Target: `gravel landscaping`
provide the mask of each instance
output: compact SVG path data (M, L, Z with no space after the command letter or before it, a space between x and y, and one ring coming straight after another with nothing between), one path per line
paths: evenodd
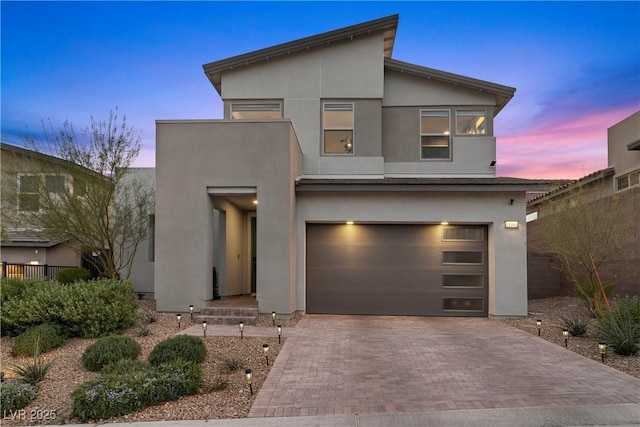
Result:
M205 342L208 352L203 368L205 384L200 394L152 407L125 416L109 419L102 422L123 422L231 418L246 417L253 401L269 372L271 366L266 366L262 351L262 343L268 343L270 347L270 362L275 360L286 339L280 345L274 333L274 338L245 337L242 341L237 337L223 337L207 336ZM76 386L98 375L85 369L80 360L82 353L95 339L75 339L45 355L53 365L45 380L41 383L38 397L26 409L26 419L12 419L11 415L2 419L2 426L74 423L70 417L71 403L70 394ZM569 296L540 300L529 301L529 316L524 319L510 319L503 322L537 336L536 318L542 320L541 337L563 347L560 318L575 315L590 317L581 300ZM153 347L159 342L179 332L175 314L155 313L153 300L145 298L141 301L140 312L141 318L147 320L142 328L138 326L127 331L127 335L134 337L141 345L141 359L145 360ZM589 328L585 337L570 337L568 349L591 359L601 361L597 349L597 340L593 335L593 328ZM607 365L640 379L640 355L629 357L620 357L609 350L606 360ZM235 357L241 359L245 367L252 368L254 396L251 396L244 377L244 369L225 374L219 356ZM15 359L11 356L12 338L1 337L1 363L3 372ZM260 315L257 326L272 328L271 315ZM294 316L291 320L278 322L286 328L295 326L300 316ZM188 314L182 316L181 328L185 329L192 326ZM55 419L35 416L31 420L29 414L46 414L55 414ZM224 390L217 390L219 385L226 383ZM148 332L147 336L140 336L143 332Z

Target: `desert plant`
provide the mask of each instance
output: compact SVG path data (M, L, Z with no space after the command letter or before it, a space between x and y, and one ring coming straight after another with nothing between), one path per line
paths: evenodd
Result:
M59 282L64 284L68 284L73 283L77 281L86 281L92 278L92 275L90 271L84 268L80 267L71 267L62 269L57 273L55 278Z
M229 373L234 372L243 368L244 366L242 360L234 356L220 355L222 356L216 356L217 359L222 362L221 372L225 373Z
M145 337L150 335L151 331L148 326L144 323L141 322L136 325L136 336L141 337Z
M65 285L54 282L46 285L22 290L19 297L12 297L3 301L1 314L2 334L16 335L23 332L29 327L48 322L52 322L65 325L70 336L97 337L120 332L135 324L137 317L137 302L132 293L132 285L129 281L109 280L101 280L93 282L77 282Z
M576 285L575 292L577 296L583 300L592 314L597 314L597 307L603 307L606 303L602 295L602 291L607 299L612 296L616 288L616 284L611 282L602 282L602 289L596 283L590 282L581 282Z
M0 413L4 416L16 411L25 407L37 397L37 387L28 383L13 381L4 381L0 386Z
M152 350L148 358L150 364L154 366L158 366L164 363L171 362L180 359L197 363L203 362L206 356L207 350L202 340L198 337L187 335L179 335L165 340L157 344Z
M51 363L45 360L40 351L38 338L36 340L31 358L24 360L18 361L12 364L12 369L17 375L20 380L33 386L37 386L46 376L51 366Z
M573 314L570 318L564 317L560 317L560 322L563 329L567 329L571 335L576 337L585 335L586 334L589 321L581 316Z
M197 393L202 383L202 373L201 366L195 363L179 360L155 367L148 367L132 372L123 373L113 372L82 384L73 391L72 415L82 421L98 420L126 414L142 408L177 399L183 396Z
M91 371L100 371L105 365L116 362L122 359L136 359L140 352L140 345L132 338L128 336L119 336L115 335L101 338L86 348L82 356L82 362L84 367Z
M228 382L224 379L220 377L216 377L212 382L209 382L205 384L203 384L202 389L204 393L209 393L215 391L223 391L227 389L228 387Z
M625 356L635 355L640 349L640 299L638 296L621 298L615 301L612 312L608 314L598 322L598 337L605 342L613 349L615 353Z
M59 325L51 323L44 323L30 328L16 338L13 349L14 356L24 356L33 355L35 350L36 345L39 346L39 352L46 353L57 347L61 346L66 340L66 334L63 327Z

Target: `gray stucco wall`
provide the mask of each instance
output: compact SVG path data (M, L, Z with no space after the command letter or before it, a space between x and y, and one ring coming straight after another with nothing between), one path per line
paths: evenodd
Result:
M439 223L443 221L458 223L487 224L489 233L488 249L489 275L489 316L527 316L527 290L525 206L525 193L520 191L500 191L488 190L474 192L452 191L340 192L299 191L297 217L298 270L297 277L297 305L299 310L304 310L305 300L305 223L310 222L345 222L349 220L364 223ZM505 220L518 220L521 224L519 229L504 229ZM515 200L513 206L509 202L510 198Z
M212 271L214 254L213 221L214 198L209 193L223 187L255 187L259 203L257 207L257 256L260 261L257 267L258 290L257 295L261 310L288 314L295 310L291 303L295 285L294 268L295 254L295 205L294 178L301 173L302 156L292 124L287 120L261 121L216 121L212 120L192 121L157 121L156 220L156 260L155 264L156 296L159 311L183 311L192 303L198 311L207 299L211 298Z
M640 150L628 150L627 145L633 142L640 140L640 111L639 111L616 124L608 129L608 164L615 167L616 177L631 172L640 168Z

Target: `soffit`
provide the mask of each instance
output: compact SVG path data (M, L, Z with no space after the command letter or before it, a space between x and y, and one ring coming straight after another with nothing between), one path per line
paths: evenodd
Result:
M390 58L385 58L385 69L395 71L445 83L495 95L496 99L496 105L494 109L494 115L497 115L499 112L509 101L513 97L516 90L515 88L448 72L409 63Z
M351 41L355 38L382 32L384 43L384 58L391 58L398 23L399 15L395 14L390 16L346 27L262 49L203 65L204 72L207 76L219 94L221 94L221 77L224 72L235 70L242 67L247 67L251 65L276 58L306 51L314 48L327 46L336 43Z

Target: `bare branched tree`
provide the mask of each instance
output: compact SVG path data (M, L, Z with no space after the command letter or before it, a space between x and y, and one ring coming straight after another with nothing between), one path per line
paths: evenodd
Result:
M611 310L607 295L608 287L626 276L631 269L625 253L632 244L632 219L624 208L622 200L618 194L606 195L606 183L602 180L587 185L579 186L567 195L552 201L551 211L541 222L545 242L552 251L556 253L562 270L575 286L578 293L589 303L590 309L595 316L602 317ZM603 270L607 271L607 277L603 277Z
M90 258L101 276L108 277L129 277L132 262L139 244L147 238L150 220L154 207L154 195L152 186L131 173L130 166L139 154L141 138L135 130L127 125L125 115L120 119L116 111L111 111L106 121L90 117L90 126L77 133L70 121L65 121L58 129L49 122L43 122L46 142L38 144L32 137L26 137L26 144L31 150L53 156L52 161L43 161L42 157L33 156L29 159L23 156L15 162L15 190L8 193L16 195L13 203L8 203L13 209L13 215L3 214L3 220L25 228L37 229L50 239L71 240L77 251L91 254ZM5 185L2 191L7 194Z

